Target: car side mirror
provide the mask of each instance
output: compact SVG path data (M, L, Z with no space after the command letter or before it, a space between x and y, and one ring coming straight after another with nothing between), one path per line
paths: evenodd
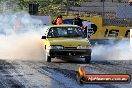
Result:
M46 36L42 36L41 40L42 39L46 39Z

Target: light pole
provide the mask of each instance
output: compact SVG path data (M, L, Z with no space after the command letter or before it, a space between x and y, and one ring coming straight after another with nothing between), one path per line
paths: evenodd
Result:
M69 8L69 0L66 0L66 15L68 15L68 14L69 10L68 12Z
M104 15L105 11L105 7L104 9L105 5L104 7L105 0L101 0L103 5L102 6L102 11L103 9L102 14L102 19L103 23L102 23L104 26L104 21L105 13Z
M105 14L104 15L105 10L104 12L104 6L105 0L102 0L103 6L102 17L103 19Z

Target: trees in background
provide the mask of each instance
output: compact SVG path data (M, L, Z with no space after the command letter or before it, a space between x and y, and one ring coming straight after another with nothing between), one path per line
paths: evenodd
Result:
M59 15L57 14L61 13L62 9L61 9L62 7L67 9L67 11L69 7L72 6L79 6L81 2L86 1L84 0L0 0L0 9L1 13L3 11L13 10L11 11L18 11L23 10L28 11L29 9L29 4L33 3L37 3L39 4L38 11L38 15Z

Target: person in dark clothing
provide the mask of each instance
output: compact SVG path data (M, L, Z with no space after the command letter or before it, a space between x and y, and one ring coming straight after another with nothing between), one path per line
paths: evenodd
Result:
M75 25L79 25L77 26L83 27L82 21L83 20L79 18L79 14L76 14L76 17L74 18L73 23Z

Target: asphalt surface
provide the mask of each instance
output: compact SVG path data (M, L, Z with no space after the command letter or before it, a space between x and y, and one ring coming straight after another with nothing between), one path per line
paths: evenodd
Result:
M76 79L76 75L77 66L80 64L85 64L85 62L81 61L67 61L59 60L54 59L53 61L52 59L52 63L48 63L42 60L38 61L31 61L23 60L25 61L19 60L0 60L0 88L132 88L132 84L131 82L127 84L87 84L81 85L77 84ZM88 66L89 73L102 74L106 73L107 74L128 74L132 75L132 61L92 61L91 64L87 64Z

